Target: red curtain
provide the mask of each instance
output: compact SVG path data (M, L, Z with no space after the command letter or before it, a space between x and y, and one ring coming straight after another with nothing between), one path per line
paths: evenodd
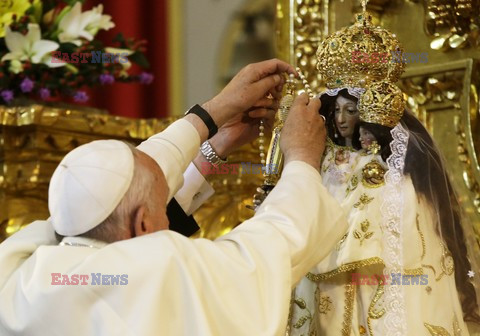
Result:
M169 114L168 33L168 0L90 0L85 2L83 9L88 9L101 3L104 5L104 13L112 16L115 27L108 31L100 33L96 36L107 45L112 45L110 43L117 33L121 32L126 38L130 37L148 41L146 55L151 67L147 71L154 75L154 82L149 85L143 85L136 83L116 83L112 85L100 87L89 91L91 98L88 105L108 110L110 114L121 116L141 118L151 118L164 117ZM132 67L132 71L141 72L138 68Z

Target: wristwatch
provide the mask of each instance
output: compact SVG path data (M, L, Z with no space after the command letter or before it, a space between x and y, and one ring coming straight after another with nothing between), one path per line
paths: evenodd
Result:
M200 105L197 104L193 106L184 114L187 115L191 113L195 114L202 119L209 131L209 134L208 139L212 138L217 132L218 128L213 119L207 111L200 106Z
M225 160L221 158L218 155L215 151L210 144L208 140L204 142L203 143L200 148L201 153L202 153L209 163L215 166L226 163L227 162L226 158Z

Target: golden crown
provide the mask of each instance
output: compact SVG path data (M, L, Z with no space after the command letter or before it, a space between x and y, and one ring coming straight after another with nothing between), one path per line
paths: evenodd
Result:
M405 107L405 103L402 91L395 85L384 80L383 81L371 83L366 89L364 93L360 98L358 102L359 117L361 121L378 124L389 127L395 127L403 115Z
M404 71L405 65L402 58L393 56L403 54L403 49L395 35L383 28L373 26L371 22L371 15L365 11L356 16L356 23L329 35L326 39L322 41L316 53L318 62L317 67L328 89L344 87L364 87L373 81L386 80L396 82Z

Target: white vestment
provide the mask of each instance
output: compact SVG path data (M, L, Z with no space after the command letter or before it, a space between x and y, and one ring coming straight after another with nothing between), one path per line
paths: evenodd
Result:
M338 203L325 191L318 172L306 163L295 161L286 165L281 179L254 217L215 241L203 239L189 239L175 232L166 230L110 244L77 237L63 239L74 246L58 246L50 221L36 221L0 244L0 335L133 335L279 335L284 333L288 315L291 290L304 274L327 255L348 228ZM192 125L184 120L179 120L161 133L154 136L139 146L159 163L167 179L170 199L183 183L182 174L197 153L200 143L198 134ZM90 276L84 285L74 277ZM72 284L57 284L64 281L63 275L68 275ZM103 283L92 281L100 275Z
M401 186L403 193L403 274L392 274L382 280L384 264L384 250L382 208L385 196L385 186L381 184L369 184L363 175L363 168L374 159L385 165L379 155L367 155L362 150L356 158L356 165L349 173L349 181L343 183L343 194L342 207L348 215L349 228L328 255L303 278L295 289L294 293L288 330L290 336L302 335L331 336L384 336L386 327L385 308L385 285L394 283L402 286L404 293L404 311L406 319L406 335L419 336L436 335L469 336L468 328L463 320L463 315L456 287L453 260L446 244L437 231L435 223L435 215L427 201L416 193L414 186L409 176L405 176ZM333 193L340 194L338 184L333 184L326 189L333 188ZM339 149L331 147L327 149L327 158L333 156L328 153ZM325 160L322 166L331 165L331 161ZM322 169L323 174L329 174L332 170Z

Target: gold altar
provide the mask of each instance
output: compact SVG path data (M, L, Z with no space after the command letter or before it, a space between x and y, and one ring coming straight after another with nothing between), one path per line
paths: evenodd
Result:
M478 92L479 83L478 10L471 0L429 0L425 2L407 1L374 0L369 2L368 9L374 16L374 23L380 24L396 34L407 52L428 54L428 63L409 63L400 84L408 96L408 105L429 128L444 154L468 220L466 230L472 255L480 256L480 171L478 157L480 153L480 122ZM62 157L74 147L98 138L114 138L127 140L136 143L163 129L172 120L136 120L111 116L101 111L83 110L61 107L28 104L14 107L0 106L0 241L35 219L48 218L47 197L48 183L53 170ZM276 41L278 57L302 68L312 87L320 92L322 84L317 75L315 51L319 43L328 33L351 23L355 12L360 12L360 3L351 1L303 0L278 0L276 4ZM261 184L260 176L242 174L236 175L213 175L211 181L217 192L195 216L202 227L201 237L213 238L226 232L254 213L244 207L250 202L256 186ZM232 155L231 162L259 161L256 144L246 146ZM478 260L473 262L478 270Z

